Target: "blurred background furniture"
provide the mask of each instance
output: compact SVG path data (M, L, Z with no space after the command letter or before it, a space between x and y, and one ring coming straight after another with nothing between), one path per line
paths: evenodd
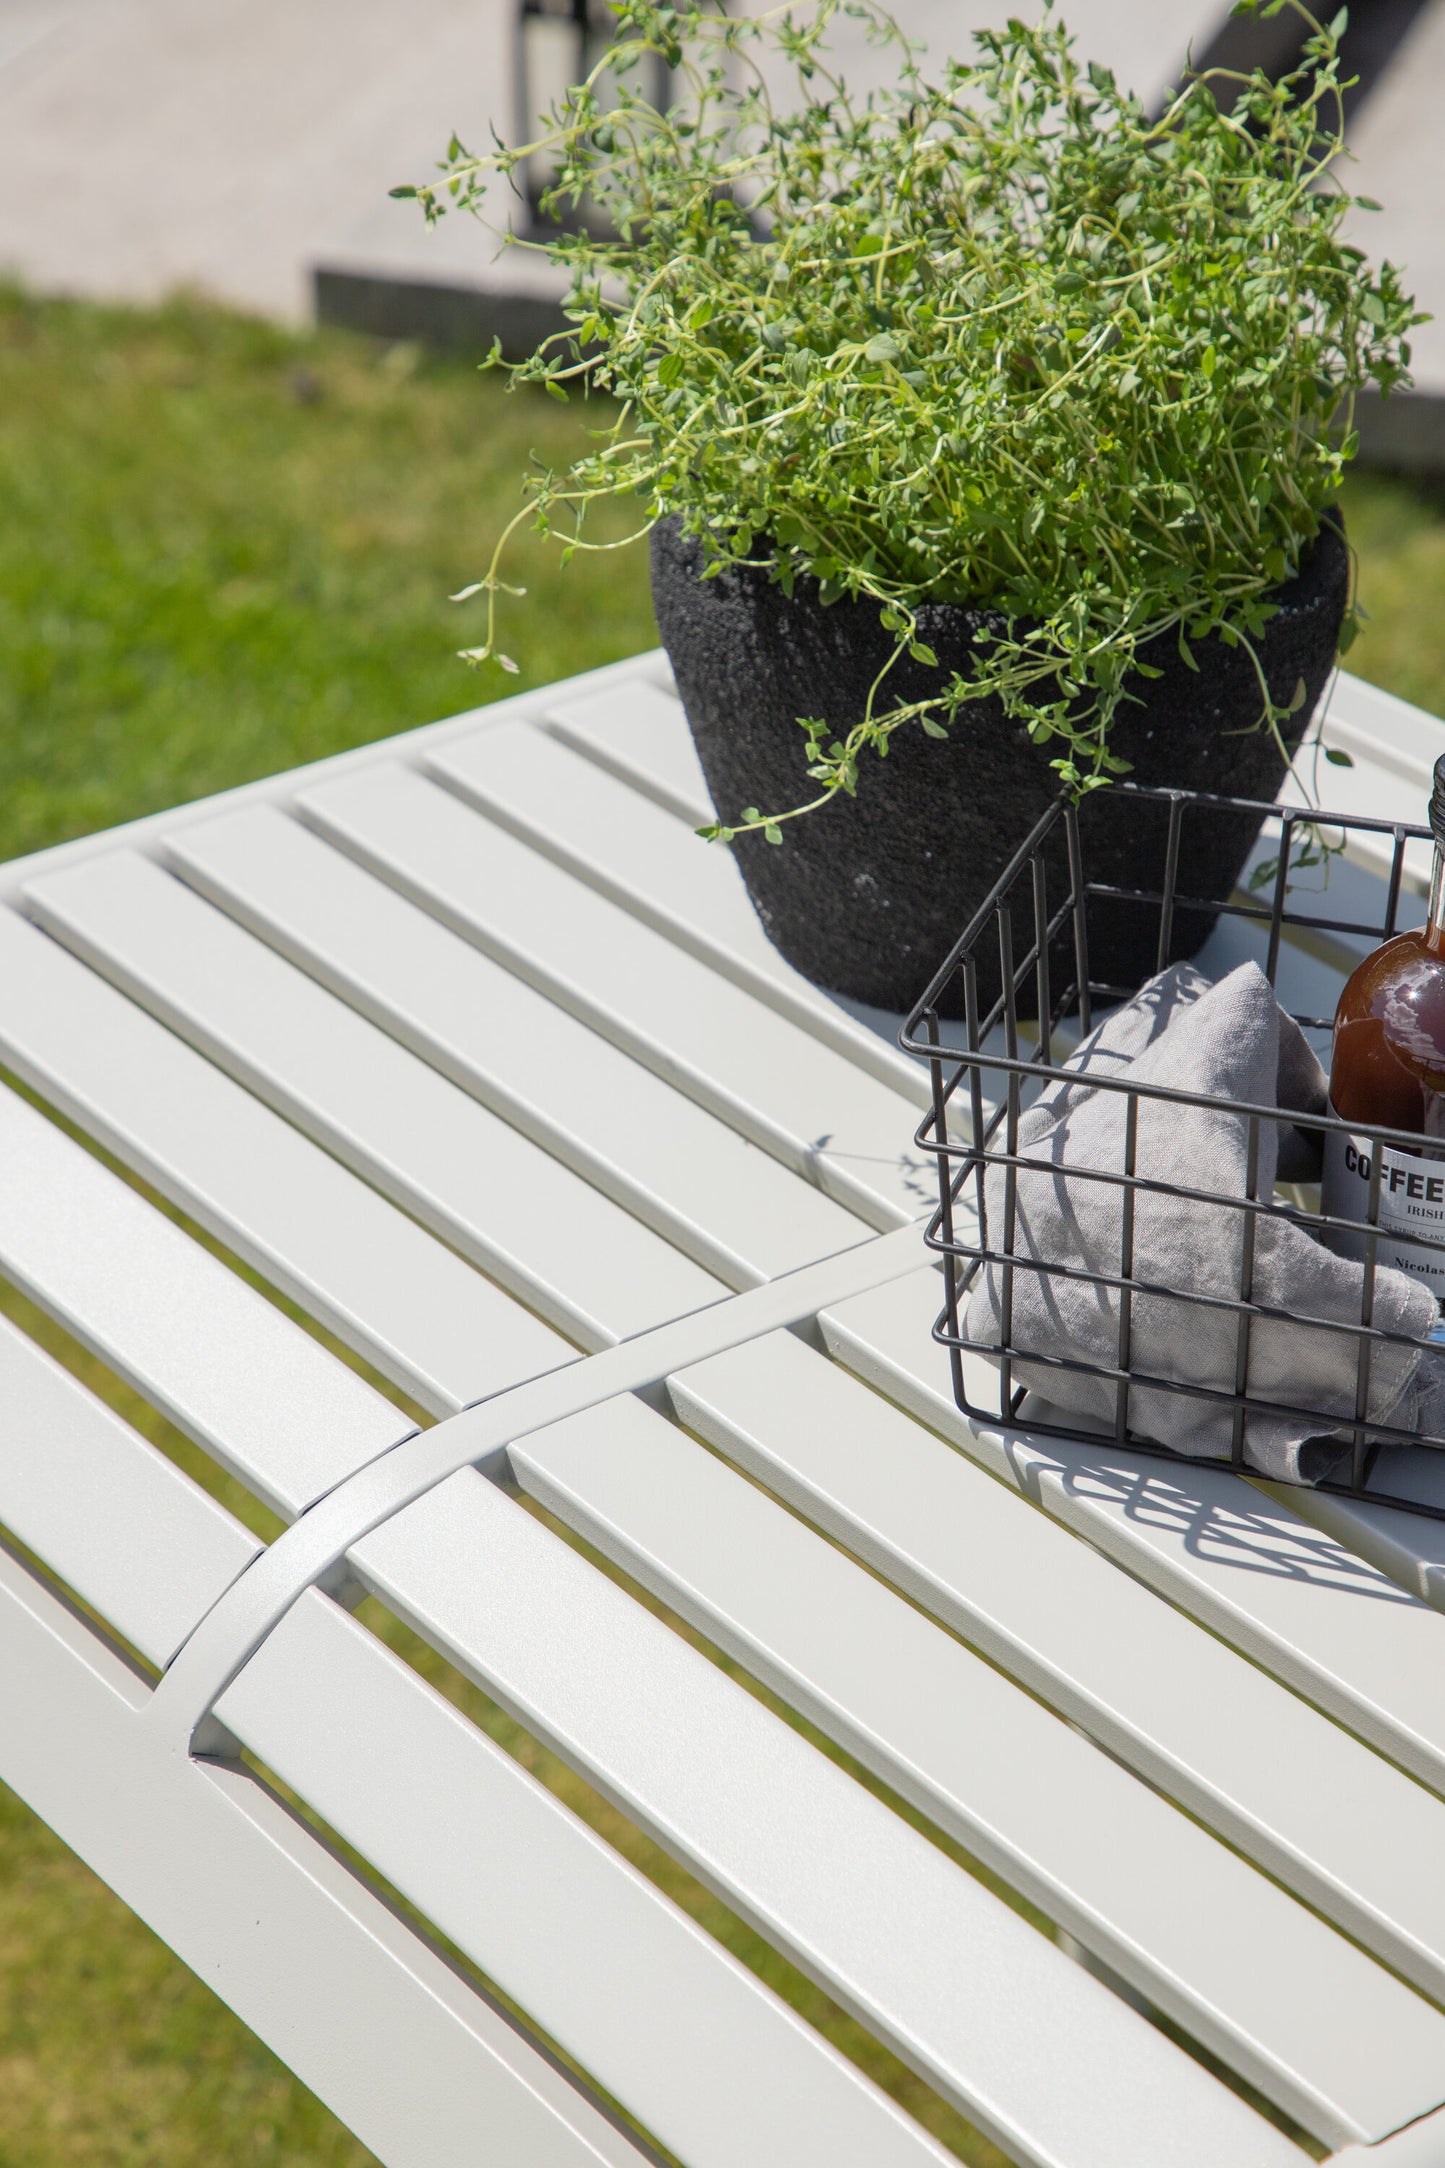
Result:
M494 333L518 353L559 322L557 274L518 248L494 262L489 234L470 220L448 220L428 231L413 205L388 200L390 186L430 176L454 129L470 146L484 143L493 124L511 141L560 78L574 0L439 0L419 15L388 0L218 0L200 11L180 0L0 0L0 269L43 290L143 301L187 284L247 308L297 319L310 313L393 339L422 338L487 350ZM1422 306L1436 315L1416 336L1416 393L1370 410L1363 422L1364 457L1391 467L1445 469L1445 242L1437 209L1445 194L1445 0L1354 0L1344 52L1360 77L1350 116L1353 187L1387 206L1380 216L1357 215L1361 246L1407 265ZM1085 54L1108 65L1150 105L1161 105L1186 64L1288 68L1302 28L1292 8L1264 22L1232 18L1222 0L1073 0L1063 11ZM988 0L897 0L896 14L933 54L967 56L972 31L1008 12ZM882 63L853 24L837 38L850 80L865 86ZM500 201L499 226L518 208Z

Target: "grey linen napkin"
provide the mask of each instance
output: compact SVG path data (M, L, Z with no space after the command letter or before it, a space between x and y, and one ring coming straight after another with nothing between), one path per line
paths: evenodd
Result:
M1324 1112L1327 1086L1319 1062L1256 965L1246 963L1215 984L1186 964L1161 973L1085 1040L1068 1063L1071 1079L1050 1085L1019 1122L1019 1152L1048 1166L1019 1172L1013 1254L1119 1275L1123 1188L1082 1178L1077 1169L1124 1170L1127 1094L1092 1088L1090 1078L1108 1076L1303 1112ZM1253 1320L1246 1389L1261 1398L1338 1417L1354 1416L1357 1342L1299 1321L1304 1317L1359 1322L1363 1269L1284 1220L1258 1218L1252 1299L1289 1315ZM1016 1267L1013 1278L1014 1377L1068 1412L1113 1423L1116 1387L1109 1380L1028 1363L1029 1350L1114 1366L1118 1351L1119 1295L1113 1289ZM1181 1292L1232 1297L1238 1294L1246 1214L1225 1207L1137 1190L1132 1277ZM1231 1112L1140 1097L1136 1174L1242 1199L1247 1193L1248 1122ZM1130 1369L1229 1393L1235 1388L1236 1316L1162 1295L1134 1295ZM1228 1455L1232 1443L1233 1410L1193 1396L1133 1385L1129 1418L1136 1433L1187 1455ZM1245 1430L1246 1461L1259 1472L1289 1481L1317 1481L1346 1456L1349 1439L1322 1435L1328 1423L1250 1413ZM1422 1389L1419 1349L1377 1345L1371 1371L1370 1419L1409 1424ZM1376 1273L1375 1323L1422 1341L1438 1317L1430 1289L1396 1269ZM1318 1146L1289 1124L1261 1121L1256 1195L1268 1199L1274 1181L1307 1178ZM996 1347L1001 1341L1000 1268L987 1265L967 1305L967 1336ZM1003 1247L1004 1174L991 1167L985 1186L990 1243Z

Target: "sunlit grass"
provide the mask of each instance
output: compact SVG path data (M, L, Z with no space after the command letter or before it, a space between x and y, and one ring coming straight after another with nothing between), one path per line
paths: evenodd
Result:
M1348 669L1438 716L1445 715L1445 483L1421 484L1387 476L1359 474L1350 478L1345 497L1348 532L1358 554L1360 591L1367 622L1348 658Z
M452 605L447 596L480 574L499 526L511 515L528 455L555 458L574 437L584 412L479 376L474 367L330 333L306 337L192 304L146 313L0 297L0 859L307 761L655 645L644 549L579 558L563 573L554 547L522 544L512 569L530 592L509 606L507 644L522 674L469 671L454 651L479 639L482 604ZM597 521L598 540L628 531L624 510Z

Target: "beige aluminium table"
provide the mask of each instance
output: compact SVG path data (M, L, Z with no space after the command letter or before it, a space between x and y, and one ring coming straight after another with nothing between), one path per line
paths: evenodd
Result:
M728 858L691 837L708 806L663 662L649 656L0 870L0 1061L26 1089L0 1088L0 1271L285 1520L268 1547L10 1324L1 1325L0 1775L394 2168L574 2168L670 2156L692 2168L920 2168L948 2157L924 2128L351 1614L365 1590L433 1645L1011 2158L1034 2168L1290 2168L1315 2154L1387 2168L1445 2168L1445 1529L1420 1519L968 1424L952 1406L922 1225L934 1178L912 1141L926 1082L870 1020L802 983L762 940ZM1440 728L1432 719L1343 678L1325 734L1354 753L1351 803L1416 818ZM267 1773L295 1791L347 1853L290 1812Z

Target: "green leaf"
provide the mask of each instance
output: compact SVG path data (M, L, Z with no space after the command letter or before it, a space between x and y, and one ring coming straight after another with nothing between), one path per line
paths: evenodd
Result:
M1350 768L1354 766L1353 756L1344 749L1336 747L1324 747L1324 755L1327 761L1338 767Z
M827 33L833 12L889 42L873 0L744 11L620 0L633 53L608 62L557 118L555 227L541 248L565 276L570 333L509 373L511 382L615 400L616 426L559 452L547 440L524 484L524 514L562 551L614 509L635 527L682 512L692 533L723 538L698 567L705 581L775 547L774 584L885 615L885 651L940 669L915 627L933 598L981 611L966 682L944 667L926 718L880 677L870 723L847 741L804 731L813 791L865 789L866 754L887 758L894 704L941 735L970 702L991 700L1012 726L1066 749L1069 786L1080 798L1118 773L1109 734L1160 671L1146 656L1148 627L1174 626L1183 668L1209 669L1217 640L1237 648L1246 686L1273 610L1270 590L1300 565L1355 445L1333 418L1366 379L1392 391L1405 371L1414 304L1397 269L1371 265L1339 224L1350 199L1321 185L1335 156L1332 37L1314 24L1310 63L1276 83L1254 75L1231 112L1200 88L1154 118L1072 56L1052 10L982 41L977 62L930 83L900 47L865 107L831 96ZM435 184L435 195L471 208L509 155L501 145ZM696 94L658 107L650 70L660 47L679 59ZM1254 0L1255 19L1298 19L1306 0Z
M1307 688L1304 678L1300 675L1297 679L1292 695L1285 712L1291 716L1299 712L1304 706L1308 697Z
M779 846L784 842L781 830L776 823L769 822L764 825L763 832L766 842L772 845Z

